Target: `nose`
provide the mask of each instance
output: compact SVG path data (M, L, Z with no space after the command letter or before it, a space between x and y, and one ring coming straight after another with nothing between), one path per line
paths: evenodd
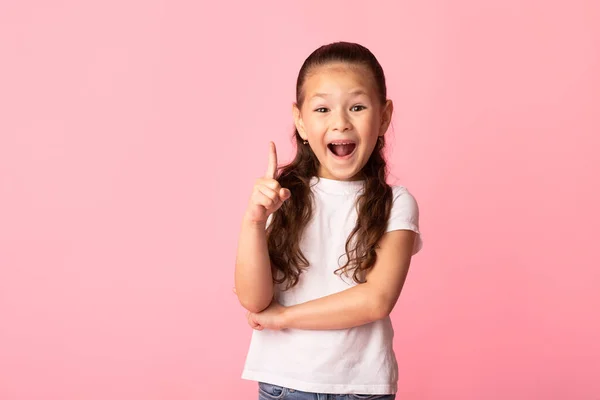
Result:
M344 111L340 111L336 113L335 112L334 118L332 122L332 128L333 130L337 130L341 132L352 129L352 125L347 115Z

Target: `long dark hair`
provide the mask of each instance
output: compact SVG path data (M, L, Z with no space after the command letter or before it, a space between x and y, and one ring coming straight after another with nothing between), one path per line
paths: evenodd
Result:
M300 240L303 232L313 213L313 195L310 188L311 178L317 176L320 163L310 147L304 144L296 128L294 134L297 151L293 161L279 169L277 179L281 186L291 191L291 196L272 216L272 220L267 231L268 236L267 243L275 282L281 284L286 282L285 288L288 289L296 285L303 270L310 265L300 248ZM372 268L376 260L376 252L377 244L385 232L393 200L392 190L386 181L388 170L383 154L386 139L382 136L366 164L360 172L365 182L364 189L357 199L358 215L357 222L346 242L345 248L348 259L344 265L335 271L336 274L353 272L353 279L357 284L363 281L365 272ZM335 62L339 62L367 67L373 75L380 103L385 104L387 96L384 72L376 57L365 47L355 43L337 42L322 46L313 52L304 62L299 72L296 88L296 103L300 109L304 100L303 86L308 74L313 68Z

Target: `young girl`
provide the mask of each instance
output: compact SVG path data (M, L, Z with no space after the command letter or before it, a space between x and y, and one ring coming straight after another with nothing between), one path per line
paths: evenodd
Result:
M248 311L248 323L254 330L242 378L258 381L260 399L394 399L397 391L397 364L393 348L393 329L389 316L398 298L407 275L412 256L422 248L418 224L418 205L405 187L387 185L387 167L383 155L386 131L391 121L393 104L387 97L384 73L375 56L366 48L358 44L339 42L320 47L307 58L299 72L293 109L297 150L295 160L278 170L275 146L272 142L266 175L257 180L243 219L235 269L235 290L240 302Z

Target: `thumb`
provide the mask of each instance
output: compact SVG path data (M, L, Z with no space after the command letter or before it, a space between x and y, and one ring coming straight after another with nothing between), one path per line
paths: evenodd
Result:
M280 199L284 201L291 197L291 193L289 189L283 188L281 189L280 189L279 193Z

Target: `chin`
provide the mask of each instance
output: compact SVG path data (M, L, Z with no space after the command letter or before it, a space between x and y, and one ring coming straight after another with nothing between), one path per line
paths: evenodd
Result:
M320 173L319 175L326 178L331 179L343 181L347 181L360 179L360 169L356 170L352 169L351 171L344 172L337 170L338 171L329 169L324 173Z

